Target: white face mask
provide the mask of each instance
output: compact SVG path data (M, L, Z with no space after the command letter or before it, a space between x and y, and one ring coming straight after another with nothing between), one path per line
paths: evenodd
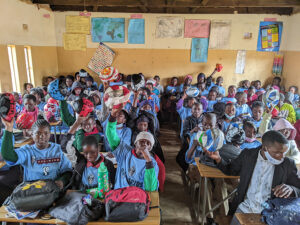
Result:
M280 160L278 160L272 157L267 150L264 152L267 159L270 163L274 165L278 165L282 163L284 161L284 157Z
M225 113L226 118L230 120L232 120L235 116L236 115L229 116L229 115Z

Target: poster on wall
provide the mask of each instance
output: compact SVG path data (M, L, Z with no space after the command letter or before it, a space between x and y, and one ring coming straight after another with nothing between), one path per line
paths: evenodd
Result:
M91 59L88 64L88 68L89 68L96 73L99 74L101 70L105 68L106 67L111 66L112 63L115 55L115 53L111 48L104 44L105 43L100 42L100 43L93 56Z
M280 47L283 24L282 22L271 21L261 21L260 23L258 37L257 47L257 51L279 51Z
M245 67L246 55L246 50L239 50L237 53L236 62L236 66L235 73L238 74L243 74L244 72Z
M91 19L91 23L92 27L91 29L92 41L95 42L105 42L124 43L125 41L125 19L123 18L96 18L96 17Z
M211 24L210 33L209 48L214 49L228 49L229 47L230 42L231 26L231 21L229 20L212 20Z
M187 38L207 38L209 37L210 27L210 20L205 20L191 19L187 19L189 20L185 20L184 37Z
M183 18L179 17L159 17L157 18L156 31L156 38L181 38L183 35Z
M87 34L90 34L90 17L84 16L66 16L66 32L69 33Z
M145 20L143 19L131 19L129 20L128 31L128 44L144 44L145 42Z
M208 38L193 38L192 41L191 58L191 62L207 62L208 50Z
M67 50L76 50L85 51L86 49L86 34L72 34L64 33L63 37L64 43L64 49Z

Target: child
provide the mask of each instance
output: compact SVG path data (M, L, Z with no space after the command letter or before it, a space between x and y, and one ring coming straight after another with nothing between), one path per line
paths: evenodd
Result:
M157 74L155 77L154 75L154 79L156 82L156 87L159 91L159 95L162 96L164 94L164 90L163 86L160 85L160 78Z
M247 121L245 121L243 124L243 128L245 132L245 137L246 135L245 141L240 147L241 150L248 149L253 149L257 148L261 146L261 144L260 142L256 140L257 129L253 122Z
M199 73L197 77L197 84L196 85L200 84L205 83L206 79L205 80L206 77L204 73Z
M291 124L294 124L296 121L296 114L294 109L292 105L287 103L284 103L285 98L284 94L280 93L280 98L279 102L275 108L275 109L279 111L278 117L287 119Z
M261 81L260 80L256 80L255 82L254 80L254 86L256 90L256 93L261 91L265 91L265 89L261 87Z
M70 95L72 90L72 85L74 81L74 77L71 75L67 75L66 79L66 83L68 90L68 95Z
M75 81L72 85L72 90L71 94L68 98L68 101L73 101L83 97L84 96L86 95L83 92L83 84L82 86L81 82Z
M158 190L159 185L158 180L158 175L159 171L158 166L154 158L150 155L150 151L151 151L154 144L154 139L152 134L148 132L140 132L136 138L134 147L133 148L125 143L118 137L116 128L117 122L117 116L121 110L121 108L117 109L113 109L109 118L106 131L106 135L109 143L114 155L116 158L118 165L115 182L115 189L131 186L135 186L143 189L146 191L154 191Z
M199 89L201 97L202 96L207 97L209 93L209 92L206 88L206 83L205 82L203 83L198 83L197 86L198 90Z
M44 107L46 104L47 103L43 101L44 97L43 90L40 88L33 88L30 90L30 94L34 95L36 98L36 104L40 112L43 112L44 111Z
M219 94L221 94L223 98L225 95L225 88L223 86L223 78L224 77L220 76L218 77L217 77L216 81L216 85L218 88Z
M263 103L259 101L255 101L252 105L252 117L249 117L249 120L254 123L257 129L259 128L261 123L263 114L264 112Z
M94 80L92 76L89 76L85 78L86 84L86 86L84 92L86 95L90 95L88 94L92 91L96 91L97 90L97 86L94 85Z
M281 91L281 87L280 82L281 84L281 78L279 77L274 77L272 81L271 85L267 86L270 87L271 87L279 91Z
M262 204L269 199L277 197L282 198L286 198L294 196L299 196L300 192L300 179L297 175L297 169L294 162L289 159L284 157L284 155L288 148L288 142L282 134L276 131L267 131L262 138L262 146L256 149L245 150L234 160L226 164L220 156L218 151L214 152L210 152L206 151L206 154L216 162L219 169L227 175L240 176L240 182L237 189L237 193L234 197L228 214L232 215L235 213L256 213L260 214L263 209ZM239 224L236 218L233 218L231 225Z
M239 88L238 88L237 92L243 92L247 91L250 86L250 81L249 80L245 80L243 81L242 82L242 86Z
M212 112L213 110L213 106L216 102L217 103L216 97L217 99L217 93L218 95L217 91L216 91L212 89L209 91L208 97L208 101L207 101L208 103L207 112Z
M250 107L246 104L247 102L247 94L244 92L238 92L235 97L237 101L236 106L236 116L244 117L245 116L251 116L251 111Z
M30 83L24 83L24 94L22 95L29 94L30 94L30 91L33 87L34 86Z
M73 189L77 190L86 191L86 189L97 188L98 186L98 169L103 162L108 171L108 177L110 184L111 189L114 185L115 179L115 173L116 171L112 162L108 160L99 152L98 145L98 140L93 136L85 136L82 143L83 154L79 154L77 151L75 152L77 160L72 177L72 181Z
M184 86L190 87L192 82L192 76L190 75L186 75L184 79L184 83L181 84L179 88L179 92L182 93L184 93Z
M223 117L218 120L218 124L220 129L225 133L235 117L236 113L236 109L234 103L227 103L225 107L225 112Z
M236 97L235 99L236 91L236 87L234 85L230 85L228 88L228 93L227 97L223 97L221 101L225 103L232 102L232 103L236 103Z
M19 114L23 109L24 105L22 103L22 99L20 95L18 94L20 93L14 92L13 93L16 104L16 116L20 115Z
M154 90L154 84L152 84L156 81L153 82L151 79L151 81L147 81L146 85L147 89L151 90L150 91L150 95L148 95L148 99L150 99L154 101L155 106L155 110L157 113L160 109L160 100L158 96L159 95L157 95L153 92Z
M252 103L257 100L258 96L254 93L256 93L255 87L254 86L250 86L247 92L247 103L251 108Z
M49 142L50 136L50 126L47 121L39 117L32 128L32 136L34 143L33 145L26 145L14 150L12 139L13 133L13 120L9 122L2 120L5 125L5 129L1 149L2 156L10 166L21 165L24 170L23 181L31 181L45 179L55 180L55 183L62 189L69 182L70 174L72 170L71 164L62 151L60 145Z
M169 84L166 88L166 93L169 94L174 95L179 92L178 79L177 77L172 77L170 84L170 86Z
M289 88L289 92L293 93L294 95L293 103L294 103L298 104L299 102L298 88L295 86L290 86Z
M39 113L39 110L37 106L36 105L36 97L34 95L30 94L25 94L23 98L24 106L22 111L21 114L24 113L28 113L32 115L34 119L34 121L36 121Z

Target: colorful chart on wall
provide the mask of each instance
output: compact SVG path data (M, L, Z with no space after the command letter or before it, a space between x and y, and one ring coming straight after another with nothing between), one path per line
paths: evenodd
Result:
M258 38L257 47L257 51L279 51L280 47L281 37L282 32L283 24L282 22L277 22L261 21L260 24Z
M156 38L181 38L183 34L183 26L184 28L183 18L179 17L159 17L157 18L156 33Z
M129 20L128 31L128 44L144 44L145 42L145 20L143 19L131 19Z
M92 18L91 22L92 26L91 32L92 36L92 41L95 42L107 42L124 43L125 41L125 19L123 18Z
M190 20L185 20L185 24L184 35L185 38L207 38L209 37L210 27L210 20L200 20L188 19Z
M210 37L209 44L209 48L216 49L228 49L229 47L230 42L231 26L231 21L229 20L212 20L211 22Z
M193 38L192 41L191 58L191 62L207 62L208 48L209 39L207 38Z

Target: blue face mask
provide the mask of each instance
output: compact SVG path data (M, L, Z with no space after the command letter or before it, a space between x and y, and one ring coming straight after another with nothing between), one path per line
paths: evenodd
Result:
M268 151L266 151L264 152L267 159L270 163L274 165L278 165L282 163L284 160L284 158L283 158L280 160L278 160L274 158L270 155Z
M118 129L123 128L123 124L117 124L116 127Z
M229 115L225 113L226 118L230 120L231 120L236 116L232 115L234 116L229 116Z

